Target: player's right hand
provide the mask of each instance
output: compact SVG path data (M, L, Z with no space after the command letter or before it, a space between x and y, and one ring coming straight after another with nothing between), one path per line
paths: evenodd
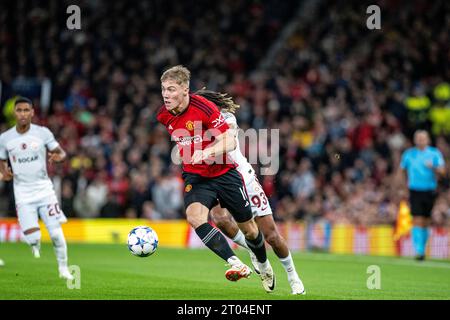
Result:
M13 178L13 174L10 168L8 167L6 171L3 175L2 177L0 172L1 181L2 180L7 181L11 181Z

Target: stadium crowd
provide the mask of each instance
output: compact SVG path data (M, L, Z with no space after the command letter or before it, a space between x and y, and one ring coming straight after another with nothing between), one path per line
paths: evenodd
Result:
M155 115L161 104L159 77L164 68L181 63L192 71L192 90L206 88L230 93L242 107L236 112L241 129L280 129L280 171L259 177L273 207L275 220L281 221L326 219L332 222L350 222L365 225L394 222L399 201L408 195L398 187L397 171L402 151L409 146L414 129L423 128L432 132L433 142L443 153L450 172L450 89L449 44L450 16L447 1L414 1L407 6L401 1L379 2L383 13L381 30L366 29L366 4L356 1L324 1L310 22L301 23L284 44L267 70L258 69L258 64L298 8L296 1L223 1L213 6L207 1L172 2L155 0L138 2L130 6L125 2L81 1L83 30L73 31L65 29L65 2L49 1L47 6L25 1L1 4L0 24L10 26L0 32L0 75L2 83L1 133L13 124L10 98L16 94L15 83L24 77L49 78L52 82L52 102L48 109L41 106L39 98L34 100L37 113L36 122L49 127L68 154L70 159L64 165L50 165L50 174L61 197L62 208L68 217L141 217L149 219L183 219L183 187L180 168L171 161L172 146L163 127L157 124ZM448 178L442 180L433 215L434 224L443 224L450 215L450 193ZM15 216L11 184L2 183L0 189L3 204L8 203L8 215ZM35 6L24 18L20 9L25 5Z

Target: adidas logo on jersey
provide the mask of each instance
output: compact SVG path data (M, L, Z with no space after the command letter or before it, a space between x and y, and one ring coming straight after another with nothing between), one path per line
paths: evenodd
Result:
M225 122L225 120L222 114L220 114L218 118L212 121L212 122L214 126L214 128L218 127L219 126Z

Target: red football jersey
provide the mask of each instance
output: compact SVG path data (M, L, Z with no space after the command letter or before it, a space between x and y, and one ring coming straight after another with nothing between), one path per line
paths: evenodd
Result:
M157 120L164 125L171 136L172 140L176 142L182 159L183 167L183 171L198 174L204 177L216 177L225 174L229 169L237 167L224 154L215 158L218 163L211 163L191 164L191 159L195 150L203 150L209 145L214 143L215 137L225 132L229 127L216 105L212 102L200 96L191 94L189 100L189 105L181 114L174 115L168 111L164 104L160 109L157 116Z

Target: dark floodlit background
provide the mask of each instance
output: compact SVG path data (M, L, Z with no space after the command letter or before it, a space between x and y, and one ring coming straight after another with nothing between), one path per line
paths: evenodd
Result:
M70 157L66 164L50 167L50 173L65 214L71 218L142 218L151 220L184 219L183 186L180 168L172 163L170 157L172 143L164 128L156 122L155 114L162 104L159 77L165 68L181 63L192 71L191 90L203 88L230 93L241 106L236 115L241 129L280 129L280 169L276 174L258 177L271 202L276 222L324 223L329 226L344 224L365 228L377 225L395 226L400 201L406 197L395 178L402 150L411 146L412 133L419 128L430 130L434 144L443 154L450 169L450 10L448 1L330 1L310 0L262 1L238 0L213 2L204 0L190 1L32 1L18 0L0 2L0 132L14 125L12 106L16 95L24 95L33 99L36 111L35 122L49 127ZM448 180L442 179L432 217L434 227L446 227L450 212L450 193ZM12 183L0 183L0 216L15 217ZM81 9L81 30L68 30L66 7L76 3ZM376 3L381 9L381 30L368 30L366 7Z

